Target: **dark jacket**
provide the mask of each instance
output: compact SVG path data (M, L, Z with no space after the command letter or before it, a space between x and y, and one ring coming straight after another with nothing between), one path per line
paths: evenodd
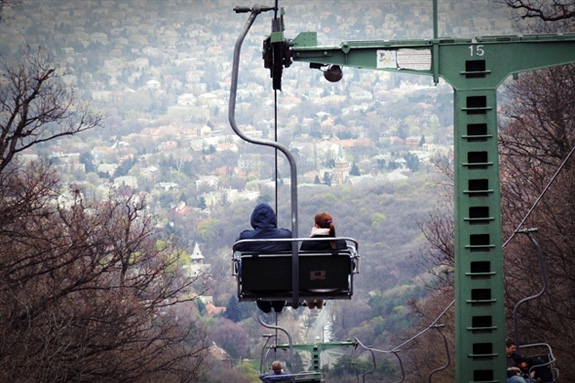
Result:
M285 372L281 371L283 372L278 373L272 372L265 373L260 375L259 378L262 382L266 383L271 382L294 381L294 377L289 375Z
M528 375L528 370L522 369L519 363L527 363L528 366L532 366L534 364L532 358L524 357L519 354L520 353L515 352L511 356L507 356L507 363L508 371L507 376L508 378L517 374L514 372L509 370L509 368L514 367L521 369L521 374L524 378L530 377Z
M254 230L245 230L241 232L237 240L248 239L262 239L285 238L292 238L292 231L284 228L277 228L277 217L270 205L264 203L260 203L253 210L250 221ZM238 245L235 249L241 251L253 251L270 252L287 250L291 250L291 242L286 241L274 242L248 243Z
M332 250L331 241L320 240L322 241L303 241L300 250ZM335 249L338 250L346 249L347 247L346 241L340 239L335 241ZM310 238L316 238L318 237L325 238L330 236L315 235Z

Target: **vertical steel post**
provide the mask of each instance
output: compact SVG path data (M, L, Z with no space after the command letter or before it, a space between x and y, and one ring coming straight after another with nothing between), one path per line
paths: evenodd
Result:
M504 284L502 260L498 152L496 104L496 93L494 89L481 90L456 90L454 96L455 118L454 134L455 164L455 237L456 329L456 382L505 382L506 377L505 338Z
M241 7L233 8L238 13L251 13L244 25L244 27L236 41L234 49L232 68L228 116L231 128L240 138L249 143L271 147L282 152L285 156L290 166L290 178L291 182L290 186L291 196L291 218L292 238L298 238L298 210L297 187L297 168L295 159L292 153L283 145L274 141L252 138L244 134L237 125L235 115L237 91L239 72L239 67L241 48L245 38L256 18L261 12L274 10L274 7L264 7L255 4L253 8ZM291 306L296 309L299 305L299 241L293 241L291 245L292 247L292 299ZM278 39L283 38L283 32L276 32L273 38ZM281 37L277 34L281 33Z

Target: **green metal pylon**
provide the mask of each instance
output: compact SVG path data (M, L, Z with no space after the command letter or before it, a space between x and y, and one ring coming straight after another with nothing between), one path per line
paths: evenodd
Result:
M455 203L455 235L456 345L455 358L457 383L478 382L506 382L504 282L502 246L496 91L500 84L512 74L575 62L575 34L518 36L479 37L471 39L437 38L437 26L434 26L434 39L428 40L342 42L339 46L318 46L315 32L302 33L289 42L289 56L295 61L309 62L315 66L336 65L431 76L436 84L441 77L454 88ZM284 41L282 31L275 31L274 41ZM437 20L435 0L434 1L434 25Z

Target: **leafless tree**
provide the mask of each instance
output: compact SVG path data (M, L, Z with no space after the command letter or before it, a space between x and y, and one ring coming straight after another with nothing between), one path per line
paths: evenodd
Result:
M19 64L4 63L1 70L0 89L0 279L0 382L179 382L197 382L203 373L205 332L197 321L193 301L197 295L192 285L195 280L181 268L182 252L157 235L153 216L148 213L144 199L136 194L112 194L104 201L85 201L81 189L73 186L65 190L54 170L40 161L24 165L15 160L20 153L39 144L101 126L102 117L92 113L60 79L60 71L41 50L26 49Z
M554 22L575 17L575 2L572 0L500 0L509 7L517 11L518 17L524 19L538 19L547 22Z
M60 71L41 48L33 49L29 47L23 51L20 63L16 64L8 62L2 63L0 67L1 78L0 85L0 173L4 170L17 154L35 145L61 137L71 135L101 126L102 116L89 111L88 106L80 101L71 89L65 86L60 80Z
M452 286L444 286L433 291L427 298L411 303L413 312L420 316L422 322L426 327L410 329L408 333L402 336L414 337L402 347L400 355L404 364L406 382L412 383L428 381L430 373L449 364L446 368L435 373L433 381L444 382L455 382L455 374L454 351L455 350L454 331L455 311L451 305L454 298L454 292ZM448 343L448 350L445 349L443 335L445 335Z
M508 308L512 308L519 300L542 289L542 280L534 246L523 236L513 234L521 221L530 213L522 228L539 228L534 236L541 246L544 257L549 282L547 291L541 298L521 307L519 311L519 331L523 343L546 341L553 346L563 378L570 380L575 377L575 371L571 365L562 361L575 357L572 346L575 341L575 319L572 308L575 303L573 292L575 288L575 261L573 257L575 226L572 217L575 212L575 199L572 192L575 187L575 159L570 151L575 147L575 105L572 101L575 94L575 66L571 65L525 74L509 88L509 97L513 100L502 109L505 123L500 133L502 182L503 230L507 237L513 237L505 251Z
M58 186L56 176L41 165L3 176L0 200L0 211L12 213L0 225L0 357L0 381L23 382L79 382L84 381L129 382L146 382L158 379L167 382L193 382L201 375L204 345L203 331L190 310L176 309L196 298L192 288L193 279L181 271L180 252L155 238L153 220L146 212L144 203L135 196L122 197L116 196L102 203L85 205L79 190L72 190L75 200L65 208L56 203L54 192ZM15 200L27 202L14 205Z
M423 272L428 272L436 276L442 285L453 287L453 273L455 264L454 243L454 226L452 203L452 198L446 197L444 204L438 207L429 214L429 218L424 222L417 222L430 247L421 256L417 262Z

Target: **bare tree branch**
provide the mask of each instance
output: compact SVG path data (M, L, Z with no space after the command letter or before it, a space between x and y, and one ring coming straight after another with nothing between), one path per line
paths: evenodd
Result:
M504 0L503 2L512 9L520 11L519 17L523 19L539 19L548 22L552 22L570 19L575 17L575 3L570 0Z
M203 328L196 320L193 284L196 280L179 268L182 252L164 243L158 246L153 219L147 212L144 200L135 195L122 196L112 195L106 203L88 204L82 197L80 189L72 188L75 198L71 207L63 208L55 204L58 182L54 175L38 163L24 171L0 174L0 212L6 213L0 223L0 345L0 381L29 382L141 381L192 382L202 373L205 341Z
M2 79L0 81L0 173L11 163L15 155L37 144L49 141L59 137L71 135L100 126L102 121L102 116L90 112L86 104L81 103L71 89L67 89L59 80L57 69L41 49L34 50L29 47L23 54L23 63L14 67L5 62L1 68Z

